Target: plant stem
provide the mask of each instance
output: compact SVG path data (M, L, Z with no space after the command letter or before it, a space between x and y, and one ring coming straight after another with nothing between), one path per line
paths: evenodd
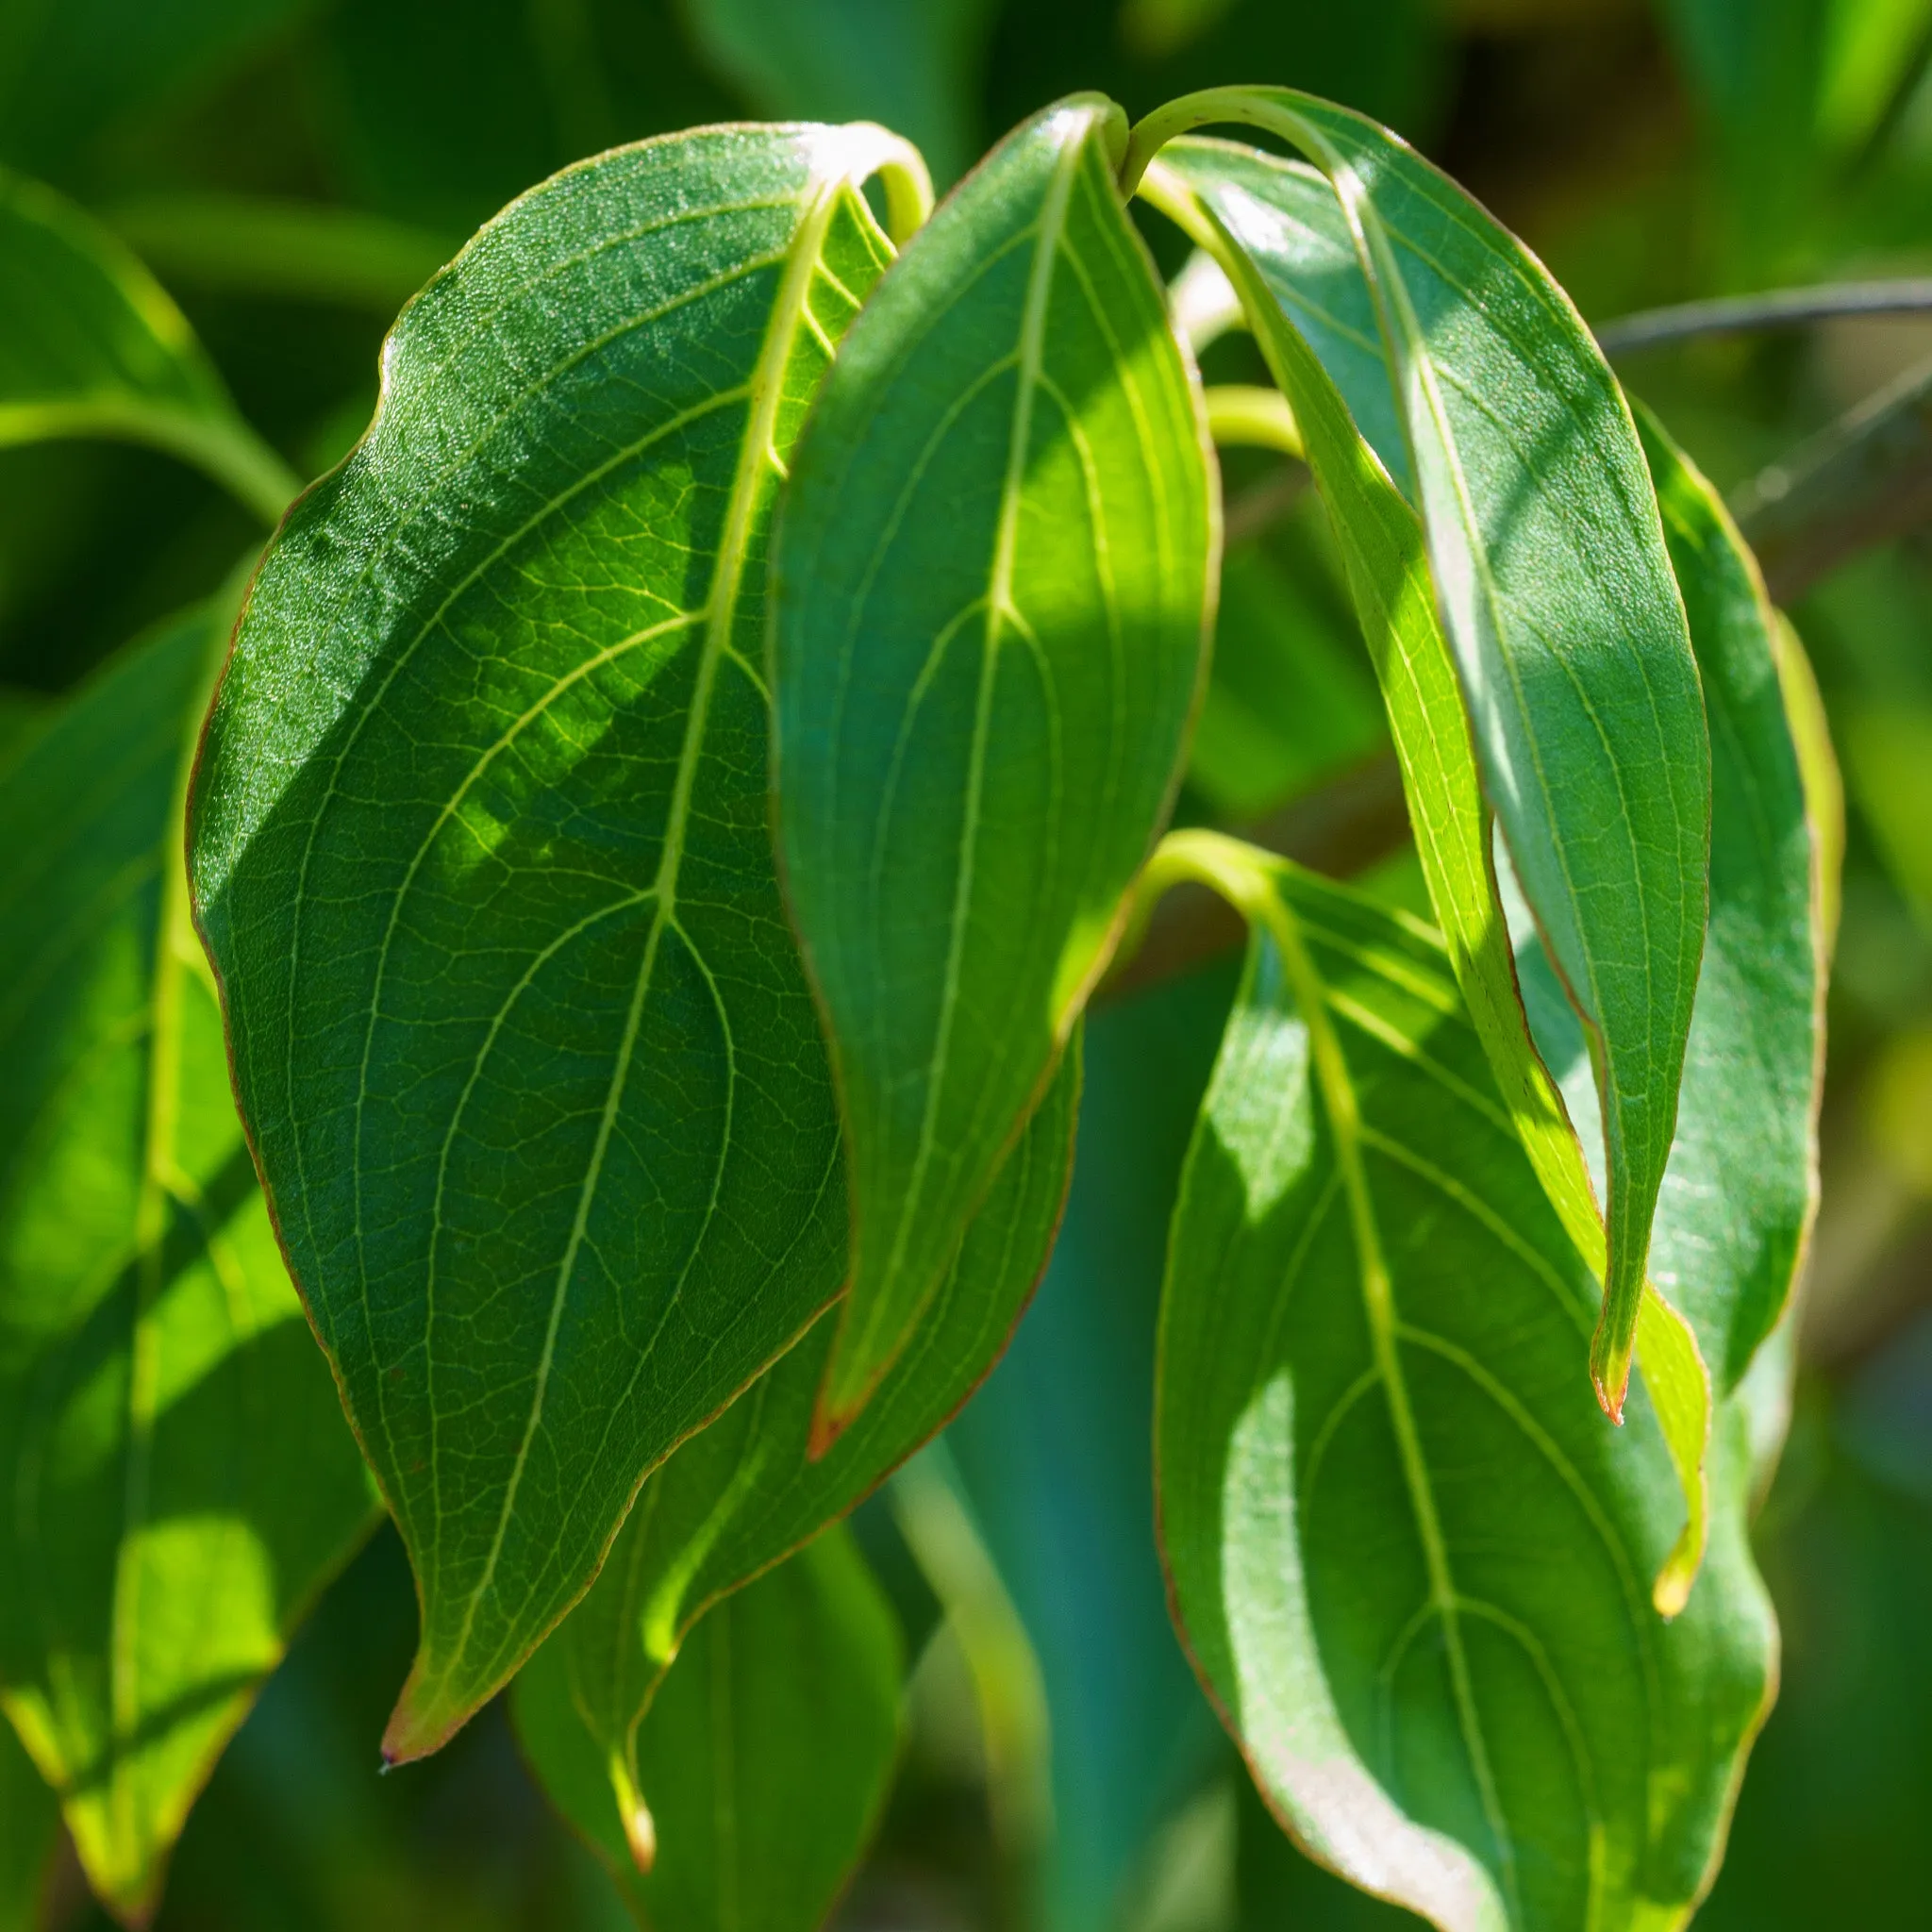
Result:
M1707 335L1742 333L1797 326L1840 317L1932 313L1932 276L1830 284L1700 301L1636 312L1606 324L1594 331L1603 353L1611 358Z

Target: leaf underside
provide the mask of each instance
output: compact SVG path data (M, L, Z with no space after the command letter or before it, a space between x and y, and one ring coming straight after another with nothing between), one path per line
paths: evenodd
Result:
M836 1112L816 1018L783 917L767 833L763 550L774 491L837 338L891 255L855 184L906 151L879 130L797 127L709 129L641 143L570 169L507 209L406 312L385 349L385 398L359 449L295 509L261 568L211 719L193 799L196 911L223 981L239 1090L296 1274L417 1574L422 1645L385 1746L396 1757L434 1748L505 1680L588 1584L643 1474L785 1349L839 1289L846 1239Z

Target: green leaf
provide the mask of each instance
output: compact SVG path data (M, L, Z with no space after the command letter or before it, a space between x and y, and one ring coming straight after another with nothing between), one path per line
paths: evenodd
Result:
M835 1104L812 1003L783 920L767 826L763 546L774 490L832 344L890 254L857 184L882 167L900 219L918 217L918 158L875 128L708 129L639 144L566 171L495 220L406 312L385 349L386 394L364 443L298 506L261 566L210 721L194 795L192 868L199 917L225 988L237 1085L295 1271L420 1581L423 1644L385 1746L397 1758L434 1749L506 1680L589 1584L644 1474L757 1375L839 1291L846 1241Z
M647 1478L596 1582L540 1655L566 1659L573 1701L611 1773L619 1810L627 1813L641 1774L632 1759L638 1727L688 1632L712 1607L853 1507L958 1410L1003 1351L1046 1262L1067 1191L1080 1080L1077 1035L1058 1078L1001 1172L914 1343L894 1365L868 1407L821 1457L808 1457L809 1427L837 1324L828 1312L720 1418L684 1443Z
M1081 95L1024 123L967 179L886 277L841 354L800 447L776 546L774 646L780 851L792 912L826 1020L850 1155L852 1283L821 1407L827 1437L850 1420L913 1329L1002 1157L1041 1091L1118 935L1124 895L1168 808L1201 675L1217 521L1199 404L1150 265L1113 185L1122 120L1110 104Z
M134 257L92 219L48 189L0 171L0 446L61 438L110 438L151 444L195 465L269 522L276 521L299 485L276 455L242 420L179 310Z
M1746 1544L1744 1418L1730 1406L1717 1429L1713 1541L1697 1591L1674 1623L1655 1615L1645 1588L1675 1537L1683 1509L1669 1451L1641 1394L1621 1431L1605 1430L1573 1366L1594 1310L1594 1287L1521 1148L1440 941L1426 928L1214 834L1176 834L1164 863L1219 887L1249 916L1253 935L1241 991L1191 1151L1170 1250L1157 1412L1161 1532L1178 1614L1194 1657L1272 1806L1317 1858L1448 1929L1680 1924L1713 1873L1743 1752L1763 1716L1774 1675L1775 1628Z
M182 791L224 612L187 616L125 655L79 693L0 777L0 841L14 858L0 901L0 1059L8 1069L0 1125L0 1703L61 1802L83 1865L101 1896L130 1921L146 1915L192 1802L315 1591L366 1533L374 1507L366 1478L282 1264L231 1100L215 989L189 924L180 847Z
M1175 102L1138 128L1124 176L1132 182L1166 139L1209 121L1247 120L1301 147L1334 189L1373 304L1375 332L1356 328L1360 355L1379 337L1408 453L1442 628L1455 659L1485 789L1538 922L1587 1031L1603 1101L1608 1178L1604 1313L1591 1344L1591 1372L1607 1412L1620 1412L1643 1292L1649 1227L1670 1148L1706 916L1710 763L1693 657L1643 457L1622 392L1576 311L1520 242L1397 138L1359 116L1287 90L1222 90ZM1174 164L1288 322L1308 182L1294 170L1247 150L1194 147Z
M1299 425L1380 681L1415 830L1418 856L1464 999L1530 1162L1591 1274L1603 1279L1606 1236L1582 1149L1557 1089L1534 1046L1517 983L1491 855L1490 822L1454 662L1441 632L1421 523L1361 431L1366 421L1386 440L1398 432L1376 400L1387 393L1386 367L1375 358L1372 298L1349 248L1335 195L1314 172L1228 145L1186 142L1148 175L1147 192L1226 262ZM1707 1508L1704 1470L1711 1395L1691 1329L1652 1289L1638 1318L1642 1371L1679 1475L1687 1508L1684 1532L1655 1584L1659 1607L1679 1607L1703 1558ZM1255 184L1279 221L1277 272L1265 277L1262 265L1191 191L1192 175L1222 174Z
M59 1814L57 1797L41 1776L9 1726L0 1719L0 1932L36 1932L42 1922L41 1902L43 1886L58 1840Z
M516 1726L525 1752L550 1796L607 1864L640 1924L654 1932L810 1932L824 1921L872 1836L897 1749L902 1646L892 1611L845 1527L837 1524L795 1556L714 1608L696 1625L638 1731L637 1766L648 1809L637 1805L628 1840L610 1802L609 1765L574 1686L569 1659L554 1639L520 1675L512 1696Z
M1690 1320L1722 1394L1735 1387L1785 1308L1816 1202L1816 1113L1821 1083L1824 938L1820 911L1824 883L1780 670L1786 650L1754 563L1714 491L1645 411L1639 419L1698 658L1712 745L1713 789L1710 917L1672 1153L1652 1233L1652 1266L1657 1285ZM1519 918L1515 965L1541 1057L1558 1081L1587 1149L1599 1144L1595 1095L1583 1038L1532 926Z

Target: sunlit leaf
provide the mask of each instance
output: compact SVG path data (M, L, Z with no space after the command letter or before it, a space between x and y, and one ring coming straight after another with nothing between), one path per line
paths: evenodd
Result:
M720 1600L797 1548L858 1502L958 1409L1003 1350L1045 1263L1066 1191L1080 1080L1077 1038L1055 1084L1003 1168L914 1343L905 1352L855 1424L817 1460L808 1455L812 1412L836 1325L828 1312L721 1417L683 1444L647 1478L596 1582L541 1654L566 1673L575 1707L595 1740L612 1815L632 1807L642 1773L633 1760L638 1728L688 1631Z
M636 1757L646 1809L634 1810L628 1839L612 1806L607 1756L585 1719L565 1656L553 1639L523 1672L514 1691L515 1723L525 1752L551 1797L602 1857L647 1932L810 1932L823 1924L869 1840L885 1792L897 1743L902 1646L891 1609L844 1526L837 1526L713 1609L695 1626L638 1730Z
M0 172L0 446L62 438L108 438L151 444L198 466L268 521L277 519L297 487L296 478L240 417L182 315L140 262L92 219L44 187Z
M1125 891L1171 800L1202 669L1216 520L1199 408L1153 272L1113 185L1123 129L1118 110L1088 95L1051 108L1008 138L943 207L881 284L837 363L800 447L778 538L774 640L780 849L791 908L826 1019L849 1148L853 1209L851 1287L822 1403L827 1435L850 1419L909 1335L1112 950Z
M1170 137L1209 121L1247 120L1299 146L1333 187L1374 314L1374 329L1354 329L1362 357L1379 343L1408 456L1437 601L1460 683L1486 792L1553 958L1591 1040L1607 1140L1607 1269L1591 1367L1606 1408L1619 1412L1643 1294L1650 1224L1669 1151L1705 924L1710 766L1694 661L1648 475L1623 394L1575 310L1522 244L1398 139L1359 116L1288 90L1226 90L1183 99L1137 129L1129 176ZM1195 143L1170 164L1210 214L1223 245L1253 265L1253 279L1292 324L1307 175L1251 150Z
M0 1125L0 1700L62 1806L84 1867L104 1899L129 1919L148 1911L190 1806L311 1597L373 1521L369 1484L282 1264L231 1101L215 990L189 922L179 844L186 765L211 672L219 622L197 611L131 650L75 697L0 779L0 843L12 857L0 900L0 1062L8 1067Z
M0 1718L0 1932L39 1932L42 1889L58 1840L59 1818L58 1801L5 1720Z
M1668 1624L1652 1609L1649 1586L1682 1522L1677 1478L1646 1401L1634 1395L1623 1431L1606 1429L1573 1365L1594 1314L1594 1286L1523 1153L1440 941L1426 929L1214 834L1172 840L1172 863L1219 885L1251 919L1249 961L1183 1177L1162 1314L1158 1429L1161 1533L1180 1619L1195 1659L1269 1802L1323 1862L1446 1928L1570 1928L1680 1923L1714 1871L1735 1780L1774 1680L1775 1629L1745 1542L1743 1418L1727 1406L1716 1430L1712 1546L1687 1608Z
M421 1584L423 1644L386 1743L398 1758L434 1748L507 1678L588 1585L643 1474L789 1346L840 1289L846 1240L836 1113L816 1017L781 910L767 828L764 547L769 510L800 417L854 308L891 254L856 185L884 166L899 221L918 219L918 158L877 129L709 129L639 144L570 170L508 209L407 311L385 349L385 395L368 438L294 512L262 564L211 719L195 791L192 866L199 915L224 984L238 1089L296 1274Z

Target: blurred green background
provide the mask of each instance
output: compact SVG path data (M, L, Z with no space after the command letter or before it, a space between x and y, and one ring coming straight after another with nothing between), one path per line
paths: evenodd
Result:
M1646 307L1788 284L1932 273L1932 0L0 0L0 163L59 188L120 233L183 307L246 415L303 476L339 458L370 415L382 331L401 302L492 210L556 167L611 143L712 119L783 116L881 118L922 142L942 185L1019 116L1073 89L1105 89L1136 113L1191 87L1235 80L1291 83L1334 96L1395 125L1529 240L1594 324ZM1096 1017L1076 1188L1058 1257L1010 1357L917 1480L866 1506L858 1525L913 1640L907 1750L883 1835L841 1911L846 1926L1194 1932L1415 1924L1314 1872L1273 1828L1241 1778L1173 1639L1153 1549L1148 1429L1153 1317L1167 1203L1229 985L1211 963ZM1808 588L1791 613L1816 662L1845 772L1850 817L1824 1130L1825 1201L1797 1335L1801 1364L1791 1439L1757 1527L1786 1635L1785 1686L1740 1796L1727 1867L1698 1924L1732 1929L1922 1923L1932 1780L1932 528L1868 544ZM382 1535L333 1587L227 1755L185 1836L159 1926L200 1932L612 1927L625 1923L601 1871L550 1817L493 1710L430 1763L378 1780L375 1739L412 1647L414 1605L400 1547ZM220 582L259 531L213 484L159 453L82 442L0 450L0 724L18 733L116 646ZM1381 746L1377 700L1313 503L1272 458L1229 457L1230 555L1216 671L1184 809L1199 819L1317 818ZM1724 489L1764 495L1765 468L1932 357L1932 317L1887 317L1699 340L1626 357L1620 368ZM935 1561L934 1496L961 1498L1002 1583L977 1594ZM49 1927L105 1927L70 1862L53 1879ZM1210 378L1257 379L1251 345L1231 338L1208 352ZM1382 889L1413 899L1416 878L1372 836ZM1182 253L1149 228L1164 268Z

